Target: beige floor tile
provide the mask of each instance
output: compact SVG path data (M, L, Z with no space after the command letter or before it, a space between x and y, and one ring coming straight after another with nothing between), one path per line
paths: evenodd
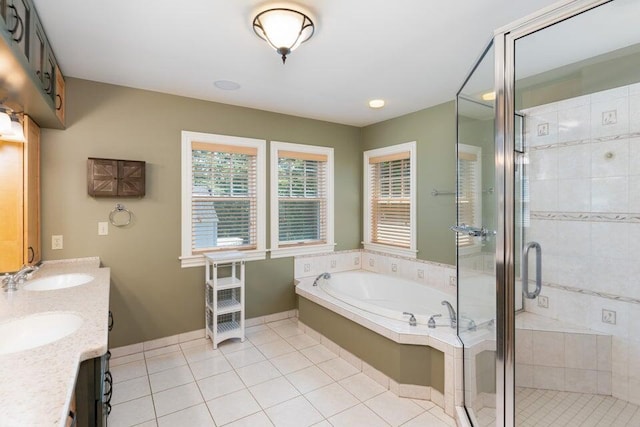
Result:
M256 385L274 378L281 376L281 373L268 361L263 361L240 368L236 370L237 373L248 388L249 387Z
M384 387L363 373L359 373L343 379L339 381L339 384L361 401L367 400L388 390L384 388Z
M228 372L198 380L197 383L205 400L208 401L227 394L246 388L245 385L235 371L230 371Z
M283 377L279 377L249 388L250 392L264 409L268 408L297 396L300 394L294 386Z
M403 425L403 427L447 427L450 425L445 422L439 418L429 412L426 412L412 419Z
M307 427L323 420L323 416L302 396L297 397L267 409L265 411L276 427Z
M292 324L286 324L272 329L278 334L278 335L284 338L302 334L304 333L296 324L290 323Z
M218 344L218 349L225 355L242 350L254 347L250 341L246 339L243 343L238 339L231 339L233 340L228 340Z
M308 393L304 395L311 403L325 417L330 417L351 407L356 405L360 402L352 395L337 383L332 383L332 384Z
M220 426L240 419L257 412L261 411L260 407L248 390L244 389L239 391L216 398L207 402L208 407L216 424Z
M278 340L272 341L261 345L257 345L257 347L264 356L269 359L273 358L289 353L296 351L291 345L282 338L278 338Z
M315 346L310 347L300 350L303 355L316 364L321 363L328 360L333 359L338 357L338 355L332 352L323 345L320 344Z
M203 360L221 356L222 352L219 350L214 350L211 343L206 343L195 346L186 348L182 350L183 353L188 363L191 363Z
M141 353L136 353L129 355L116 358L113 358L109 360L109 364L111 368L125 364L137 361L143 360L144 358L144 353L140 352Z
M255 347L245 349L241 350L225 355L225 356L231 365L235 369L265 360L265 358L261 352Z
M153 403L151 396L144 397L116 405L113 405L111 413L108 420L109 427L127 427L149 421L154 421L156 416Z
M284 339L295 348L299 350L317 345L320 343L308 334L297 334Z
M153 393L153 398L157 416L160 417L204 402L202 395L196 383L192 383L180 386L157 393Z
M162 417L158 417L158 426L161 427L192 426L203 427L216 427L207 406L203 403L198 405L184 409Z
M176 352L169 353L149 358L146 359L148 373L151 374L164 370L188 364L181 351Z
M117 384L117 387L113 387L113 392L111 402L112 405L114 405L146 396L151 395L151 390L149 386L149 379L145 376L121 382Z
M197 380L233 370L231 366L225 357L221 356L203 360L189 364L191 370L195 379Z
M112 374L114 383L118 383L124 381L145 376L147 376L147 369L145 360L140 360L128 363L112 367L110 369Z
M190 383L195 381L195 380L188 365L182 366L162 371L149 375L149 381L151 386L151 390L155 393L178 386Z
M252 344L256 346L281 339L281 337L272 330L267 327L266 330L262 330L247 334L247 337Z
M391 425L396 426L400 425L423 413L424 409L419 406L409 399L404 399L398 397L390 391L388 391L366 401L365 404L378 415Z
M330 376L337 381L359 373L360 371L352 365L345 360L340 358L336 358L317 364L317 366Z
M306 368L289 374L285 377L296 387L300 393L305 394L309 392L328 385L334 380L316 366L310 366Z
M273 425L266 414L262 411L238 420L226 425L225 427L272 427Z
M273 365L284 375L306 368L313 365L313 363L303 355L299 352L295 351L297 352L287 354L274 358L270 360Z
M147 359L152 358L157 356L176 352L181 351L181 349L179 345L175 344L176 345L172 345L158 348L151 350L145 351L143 356Z
M363 404L360 404L331 417L328 421L335 427L387 427L390 425Z
M184 342L183 342L179 344L182 350L183 350L207 344L211 346L212 349L212 344L210 340L207 338L199 338L197 339L192 340Z

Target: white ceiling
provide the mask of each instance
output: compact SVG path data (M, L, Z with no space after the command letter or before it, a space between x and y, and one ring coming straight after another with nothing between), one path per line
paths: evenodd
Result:
M395 0L307 0L297 2L311 10L315 18L316 32L312 39L291 54L285 66L274 51L254 34L251 25L255 9L266 2L254 0L121 0L99 1L75 0L35 0L36 7L64 74L68 76L353 125L362 126L402 115L453 99L465 76L496 28L551 4L555 0ZM237 91L223 91L212 85L215 80L233 80L242 86ZM373 98L384 98L388 104L383 110L371 110L366 103Z

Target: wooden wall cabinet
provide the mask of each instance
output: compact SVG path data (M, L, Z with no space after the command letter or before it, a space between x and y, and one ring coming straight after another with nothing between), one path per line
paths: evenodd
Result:
M87 164L87 182L88 194L93 197L143 197L145 194L145 161L122 160L95 158L89 158Z
M0 254L0 273L17 271L22 265L38 263L41 259L40 198L40 128L28 116L24 116L24 125L25 143L4 141L0 140Z

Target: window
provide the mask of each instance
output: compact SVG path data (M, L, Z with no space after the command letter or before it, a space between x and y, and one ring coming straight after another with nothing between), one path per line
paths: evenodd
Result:
M264 259L265 176L265 141L252 139L182 131L182 252L181 261L183 267L204 265L203 253L228 250L246 251L249 259Z
M334 246L333 221L333 148L278 142L271 142L271 257L276 258L303 254L333 251Z
M457 193L458 223L470 225L476 227L482 227L481 220L482 211L481 204L481 148L463 144L458 144L458 186ZM457 244L459 248L475 248L479 243L478 238L460 233L456 233L457 237Z
M366 200L365 204L364 233L365 239L364 243L365 249L381 250L390 253L412 257L416 256L416 236L415 215L416 205L415 154L416 146L415 141L364 152L364 165L365 175L364 180Z

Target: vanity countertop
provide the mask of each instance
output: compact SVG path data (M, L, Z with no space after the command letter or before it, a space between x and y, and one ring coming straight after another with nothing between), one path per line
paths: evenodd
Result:
M44 291L29 291L22 289L8 293L0 290L0 324L34 314L57 312L73 313L83 318L83 323L77 331L57 341L39 347L0 356L0 427L11 426L65 426L79 366L82 361L103 355L107 351L110 272L109 268L100 268L100 260L96 258L84 258L74 260L45 262L27 283L37 279L60 274L83 273L93 276L94 280L86 284L64 289Z

